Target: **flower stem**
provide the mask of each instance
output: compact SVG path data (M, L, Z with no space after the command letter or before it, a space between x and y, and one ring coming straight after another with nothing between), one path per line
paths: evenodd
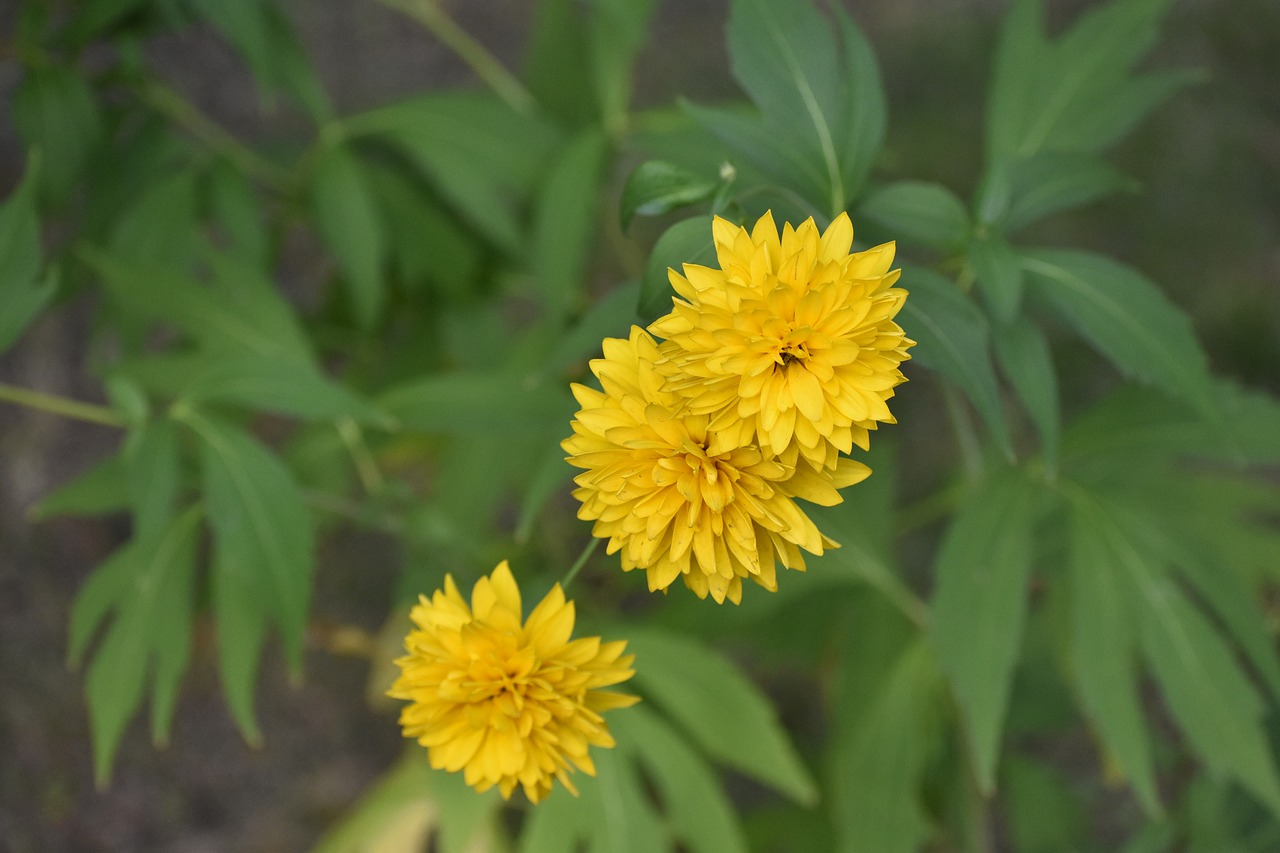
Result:
M128 424L118 413L107 407L85 403L16 386L0 383L0 400L17 404L36 410L51 413L78 420L114 427L124 427Z
M156 80L149 80L141 85L139 92L143 100L176 123L192 136L229 161L245 174L280 192L286 191L291 183L291 177L287 171L265 158L237 139L190 103L172 88Z
M368 494L375 495L381 492L385 483L376 461L365 440L359 425L352 418L341 418L334 424L349 452L364 489Z
M602 540L598 538L593 537L585 547L575 562L567 572L561 582L562 589L567 589L571 583L588 561L599 545Z
M503 66L497 58L452 19L437 0L379 0L385 5L414 18L456 54L500 97L519 113L527 114L534 111L535 99L521 82Z

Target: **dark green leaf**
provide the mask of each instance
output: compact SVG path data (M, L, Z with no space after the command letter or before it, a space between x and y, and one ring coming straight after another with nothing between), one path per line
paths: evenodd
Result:
M986 116L986 143L989 160L1007 157L1017 149L1029 115L1038 105L1033 101L1048 45L1043 35L1042 0L1015 0L1006 16L996 53L988 97Z
M568 143L554 163L535 205L532 250L533 273L538 280L538 291L553 316L562 320L576 307L585 288L585 276L596 242L600 188L608 151L605 138L598 130L582 132Z
M818 792L805 766L797 756L767 699L738 669L704 645L681 636L645 629L631 628L627 648L637 656L636 683L641 692L663 708L708 755L751 776L802 803L814 803Z
M964 714L975 763L978 785L986 793L993 791L1014 666L1018 658L1027 606L1027 583L1033 551L1034 526L1037 519L1035 491L1022 472L1012 469L992 475L962 506L944 538L936 564L936 584L931 605L934 649Z
M1151 383L1192 403L1211 421L1220 419L1213 383L1189 318L1152 283L1137 272L1107 258L1086 252L1059 250L1040 250L1024 253L1024 266L1032 275L1031 283L1035 292L1126 374Z
M83 44L123 19L149 4L150 0L84 0L78 7L75 15L69 23L65 35L70 41Z
M1069 779L1049 764L1022 758L1011 758L1003 767L1002 772L1011 838L1015 849L1024 853L1056 853L1065 849L1082 849L1084 840L1084 829L1087 825L1084 808Z
M53 278L42 284L37 283L41 265L40 224L36 211L34 185L36 167L29 164L26 177L0 207L0 305L5 306L0 313L0 352L7 350L54 295L56 283ZM37 158L32 158L32 164L40 162Z
M1070 551L1071 629L1070 662L1081 704L1105 750L1128 779L1147 814L1161 816L1162 809L1155 784L1147 732L1138 697L1135 659L1136 633L1119 574L1126 556L1111 520L1090 501L1078 501L1073 504Z
M714 771L689 745L660 718L641 705L610 718L610 726L622 749L648 770L657 788L660 800L676 841L693 853L730 853L747 850L747 845L733 808Z
M830 802L837 828L837 850L852 853L910 853L931 836L931 829L921 801L921 787L928 757L933 747L928 733L939 680L937 665L929 645L919 638L897 654L876 687L861 700L866 704L853 722L844 714L838 716L831 757L834 775Z
M266 592L266 600L257 605L278 622L287 658L295 672L301 667L303 637L314 562L314 526L296 483L279 459L244 431L191 410L184 418L202 440L205 500L215 537L217 572L222 574L243 573L249 575L239 588L227 587L228 597ZM220 624L227 616L225 611L219 614Z
M967 256L975 277L978 288L990 312L1002 326L1012 323L1020 311L1023 288L1023 272L1020 259L1003 239L995 236L989 236L971 241L967 247Z
M93 92L82 76L72 68L54 65L29 69L13 94L13 120L26 146L40 151L42 162L40 177L41 196L46 201L59 205L70 194L87 162L103 135L103 120Z
M1041 331L1030 319L1023 317L996 331L994 338L996 356L1002 370L1013 386L1034 423L1039 434L1046 465L1051 472L1056 469L1061 439L1061 419L1057 376L1048 345Z
M701 177L675 164L664 161L651 160L638 165L628 177L619 202L621 228L626 229L635 215L650 216L662 215L678 208L708 199L714 194L718 185L716 181Z
M910 292L899 320L909 336L919 343L911 351L912 359L958 385L967 395L1006 455L1012 458L1012 444L1004 418L1002 403L990 354L988 324L979 309L949 280L924 268L904 268L901 282Z
M426 432L457 433L469 434L476 431L527 431L537 428L566 427L572 415L572 401L566 393L525 381L523 377L507 373L448 373L434 375L395 387L380 395L377 401L378 407L398 420L404 428Z
M209 174L206 181L206 202L208 215L222 233L227 251L240 257L247 263L262 268L268 263L270 250L268 230L262 216L261 206L252 186L240 172L224 163L220 163Z
M858 208L858 214L877 223L896 239L907 244L914 242L938 249L953 249L963 245L969 239L970 225L968 214L960 200L949 190L938 184L913 181L901 181L871 192Z
M1081 206L1117 191L1136 189L1135 181L1093 155L1061 152L1045 152L1015 164L1009 169L1010 197L1008 209L1000 221L1006 232L1011 232L1051 214Z
M189 267L196 252L196 185L194 173L188 170L155 181L138 196L127 210L120 212L113 228L108 248L113 257L124 263L168 265L176 267Z
M601 340L605 337L628 337L631 324L636 320L636 305L640 290L639 282L632 281L615 288L594 303L568 331L558 337L556 345L532 376L535 382L542 382L569 370L581 373L587 359L601 356Z
M656 4L655 0L593 0L587 30L599 113L605 129L614 133L625 129L632 86L632 66L636 56L644 46L650 20Z
M711 217L699 216L676 223L666 230L659 238L650 254L641 283L637 311L642 321L647 322L670 311L674 295L669 278L669 269L682 270L684 264L713 265L717 262L712 233Z
M317 230L334 253L343 271L348 294L357 322L362 328L369 329L377 323L386 300L386 289L382 269L385 240L373 198L357 157L347 147L336 145L328 149L317 167L311 188L311 197Z
M586 31L587 20L582 5L574 0L544 0L534 6L531 31L526 47L524 80L527 87L547 114L570 126L580 126L588 123L593 117L596 105L592 89L593 81L591 75L582 73L583 57L588 54Z
M838 22L845 69L845 93L846 113L839 137L844 140L839 152L847 203L856 197L873 165L883 142L887 121L886 97L875 55L865 36L841 6L835 5L833 10Z

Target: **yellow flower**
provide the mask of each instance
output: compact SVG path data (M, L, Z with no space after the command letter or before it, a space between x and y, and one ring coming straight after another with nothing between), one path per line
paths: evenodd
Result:
M521 594L505 560L491 574L475 583L469 608L449 575L444 590L420 599L410 615L416 627L405 637L406 656L396 661L403 671L387 695L410 701L399 717L404 734L428 748L431 767L452 772L463 770L466 783L483 792L496 785L506 799L519 783L534 804L548 794L555 778L577 795L569 776L575 767L595 776L588 746L612 747L614 743L600 712L633 704L639 698L598 689L630 679L633 656L623 656L625 641L602 643L599 636L570 640L576 612L557 584L522 624Z
M687 264L682 275L671 269L668 276L679 296L672 311L648 328L664 341L659 368L666 377L665 388L679 395L690 413L711 416L709 429L741 444L754 432L763 452L793 461L798 453L819 468L833 468L840 453L850 453L853 443L867 450L870 430L894 421L886 402L905 378L898 368L913 344L894 320L908 293L893 287L900 273L892 269L894 243L850 254L854 228L843 212L821 236L811 218L795 229L787 223L780 238L772 216L766 212L750 232L718 217L712 223L719 269Z
M742 579L749 578L770 590L777 590L775 558L788 568L805 569L801 548L819 556L825 547L836 547L795 503L795 496L825 506L842 501L837 489L858 482L871 472L862 464L845 458L820 474L802 460L789 465L749 444L731 446L712 433L708 415L678 413L679 397L663 389L663 380L654 367L659 348L651 336L633 325L629 340L604 339L604 357L590 363L604 391L574 384L573 391L581 407L571 426L575 434L562 443L571 464L587 470L575 477L575 497L582 502L578 517L594 521L593 536L608 539L608 553L620 553L623 570L646 569L649 590L665 590L678 577L700 597L740 602Z

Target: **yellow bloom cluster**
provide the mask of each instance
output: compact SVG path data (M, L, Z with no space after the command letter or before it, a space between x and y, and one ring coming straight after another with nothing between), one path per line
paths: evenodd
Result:
M608 539L608 553L620 553L623 570L645 569L650 590L665 590L678 577L699 596L740 602L743 578L776 591L776 564L803 571L803 550L818 555L836 544L822 535L794 498L831 506L842 500L838 490L868 476L869 468L842 455L869 445L869 431L893 420L886 403L904 378L899 367L913 343L893 320L908 294L895 286L892 243L851 254L853 228L843 213L821 235L811 218L796 228L787 223L781 234L768 213L749 231L717 217L712 225L719 269L687 264L669 277L678 295L672 311L643 330L634 326L628 340L605 339L602 358L590 364L603 389L572 387L581 408L572 424L574 435L562 443L571 464L585 470L575 478L580 518L594 521L593 535Z
M601 712L634 704L638 697L600 690L631 678L633 656L624 655L625 641L602 642L598 636L571 640L576 611L557 584L523 622L520 591L505 560L474 586L469 607L450 576L429 601L424 595L410 613L415 627L404 640L407 654L396 662L403 671L387 695L410 701L399 717L403 732L427 747L432 768L464 772L465 782L482 792L496 785L505 799L520 785L533 803L547 796L555 779L576 794L569 775L576 768L595 776L588 746L614 746Z

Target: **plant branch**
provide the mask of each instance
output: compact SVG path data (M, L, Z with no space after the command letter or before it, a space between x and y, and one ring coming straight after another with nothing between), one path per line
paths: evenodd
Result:
M573 565L568 571L560 583L562 589L567 589L568 587L585 565L589 559L598 547L602 540L593 536L591 540L581 553Z
M59 415L69 418L102 425L122 428L127 426L127 422L115 411L107 407L77 401L16 386L0 383L0 400L12 403L36 410Z
M520 81L489 51L454 21L437 0L379 0L383 5L401 12L419 22L458 56L500 97L519 113L528 114L535 110L535 99Z

